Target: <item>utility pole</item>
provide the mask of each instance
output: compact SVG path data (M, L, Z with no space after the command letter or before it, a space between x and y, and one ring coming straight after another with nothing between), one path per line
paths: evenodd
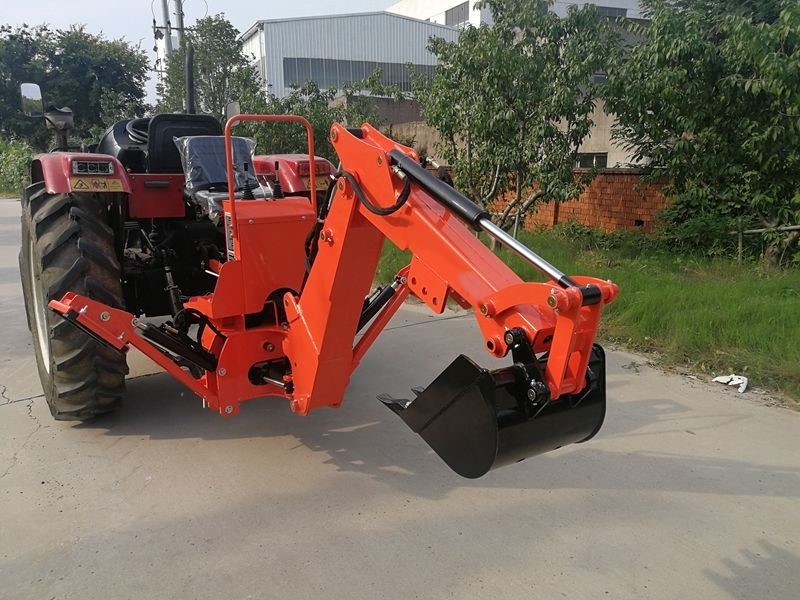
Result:
M165 55L168 62L173 52L170 21L169 8L169 0L162 0L162 7L164 22L164 33Z
M182 0L175 0L176 10L176 18L179 44L179 48L183 50L185 46L184 23L183 3Z

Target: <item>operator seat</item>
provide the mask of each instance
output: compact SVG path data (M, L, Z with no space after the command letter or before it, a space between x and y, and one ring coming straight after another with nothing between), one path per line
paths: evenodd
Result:
M174 145L180 157L185 177L184 191L192 202L204 209L213 220L222 212L222 201L228 198L227 165L224 136L204 136L186 136L174 139ZM261 199L272 198L272 190L261 185L256 177L253 165L254 141L243 137L233 136L231 140L233 160L235 195L236 199Z
M209 115L185 114L160 114L153 117L150 121L148 132L147 148L148 152L148 172L153 173L183 173L181 158L173 139L187 136L221 136L223 132L221 123L214 117Z

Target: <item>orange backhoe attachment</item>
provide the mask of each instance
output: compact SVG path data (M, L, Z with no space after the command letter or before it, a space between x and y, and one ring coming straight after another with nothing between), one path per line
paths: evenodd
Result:
M187 299L180 315L183 324L153 325L79 295L69 294L49 306L90 334L123 352L133 344L202 397L207 405L225 415L236 414L241 400L275 394L288 398L292 410L303 415L318 407L340 405L353 370L410 293L436 313L443 312L449 299L473 310L488 353L497 359L511 354L511 365L487 371L462 354L413 400L381 398L461 476L479 477L491 469L592 437L601 427L605 412L605 361L602 349L593 343L603 306L615 299L619 289L612 283L588 277L569 277L491 223L487 212L419 166L415 152L390 140L367 124L353 131L334 124L329 135L342 163L323 200L291 196L277 200L237 200L232 192L224 203L228 261L209 265L218 277L213 293ZM549 279L546 283L524 282L474 235L477 230L491 236L531 263ZM412 254L411 263L399 272L392 284L370 293L383 244L386 239ZM314 146L309 124L298 117L239 115L228 122L225 132L231 185L231 129L237 121L294 120L307 126L310 155ZM187 333L186 320L199 329L193 336Z

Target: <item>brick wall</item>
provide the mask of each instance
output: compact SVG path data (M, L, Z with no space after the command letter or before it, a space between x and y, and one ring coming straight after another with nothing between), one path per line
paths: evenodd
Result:
M648 232L653 230L657 215L671 200L662 193L663 183L642 183L640 171L628 169L604 169L599 172L577 200L568 201L557 205L553 203L543 204L533 213L529 214L526 220L526 228L551 227L556 224L572 221L585 225L609 231L616 230L641 230Z

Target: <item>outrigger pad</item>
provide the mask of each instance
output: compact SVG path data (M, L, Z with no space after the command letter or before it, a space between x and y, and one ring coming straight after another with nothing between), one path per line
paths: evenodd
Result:
M600 345L594 345L589 365L586 388L578 394L564 395L538 409L528 398L529 380L527 374L530 370L517 365L493 371L481 368L464 355L460 355L423 391L412 401L396 400L386 397L379 399L397 414L458 474L467 478L477 478L496 468L556 449L568 444L586 441L598 432L604 420L606 400L605 385L605 355ZM544 361L539 361L539 370L544 371Z

